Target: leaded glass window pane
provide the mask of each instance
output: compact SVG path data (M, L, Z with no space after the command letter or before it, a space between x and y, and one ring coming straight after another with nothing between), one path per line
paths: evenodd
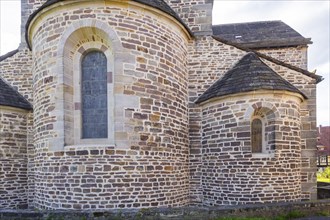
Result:
M101 138L108 138L108 120L107 97L107 60L105 55L101 52L96 51L92 51L85 55L82 60L82 78L81 82L82 100L82 139Z
M259 119L253 119L251 126L251 137L252 153L262 153L262 121Z

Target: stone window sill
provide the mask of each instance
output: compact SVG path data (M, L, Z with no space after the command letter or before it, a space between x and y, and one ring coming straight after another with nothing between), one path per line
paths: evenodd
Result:
M252 157L255 158L271 158L275 156L275 154L273 153L252 153Z
M99 144L95 143L97 144L85 144L69 145L65 146L64 149L66 151L72 151L81 150L98 149L102 149L110 147L110 148L114 148L116 146L113 144Z

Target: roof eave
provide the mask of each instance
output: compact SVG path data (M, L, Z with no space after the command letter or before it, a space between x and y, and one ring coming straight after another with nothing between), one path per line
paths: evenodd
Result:
M262 95L262 92L268 91L267 94L270 91L273 91L273 93L277 93L281 92L293 94L297 94L294 96L298 96L302 101L308 99L308 98L305 94L300 91L281 90L277 89L273 90L261 88L259 89L255 89L238 92L225 94L212 96L213 97L204 98L202 97L205 92L206 94L206 90L199 98L198 97L194 103L198 105L203 105L207 103L212 102L212 100L225 99L223 98L229 97L245 95L247 95L247 93L261 93Z
M33 108L31 104L29 102L30 106L24 106L26 107L22 106L11 105L5 104L1 104L0 102L0 106L3 106L13 108L20 109L28 111L33 111Z
M308 45L313 43L310 38L306 38L305 40L297 40L279 41L263 41L255 42L241 43L237 42L237 44L239 44L247 48L256 49L278 48L289 47L294 47L305 46L307 47Z

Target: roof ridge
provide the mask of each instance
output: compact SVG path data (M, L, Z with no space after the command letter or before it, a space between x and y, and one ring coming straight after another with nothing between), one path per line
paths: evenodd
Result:
M254 50L240 45L226 40L214 35L212 37L216 40L220 42L228 45L233 46L241 50L248 52L252 52L254 53L261 58L263 58L274 63L290 69L301 73L311 78L315 78L317 84L323 80L323 77L310 72L309 71L292 65L269 56Z
M1 103L1 99L0 100L0 105L10 106L15 107L21 108L29 110L31 110L33 109L33 105L20 93L12 86L5 80L0 76L0 84L1 82L3 83L16 95L24 102L23 105L25 106L18 106L18 104L16 105L14 105L6 103ZM1 95L0 97L1 98Z

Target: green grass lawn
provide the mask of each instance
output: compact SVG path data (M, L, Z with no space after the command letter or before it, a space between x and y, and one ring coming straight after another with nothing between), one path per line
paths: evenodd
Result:
M295 210L293 210L286 214L279 214L278 216L270 217L224 217L216 218L216 220L292 220L297 218L308 217L308 215L299 211ZM326 211L320 212L314 216L330 216L330 211L328 210Z
M330 166L327 167L322 171L317 172L317 182L319 182L330 183Z
M272 218L268 217L228 217L216 219L217 220L292 220L292 219L305 217L306 216L302 214L297 212L293 212L286 215L282 215L273 217Z

